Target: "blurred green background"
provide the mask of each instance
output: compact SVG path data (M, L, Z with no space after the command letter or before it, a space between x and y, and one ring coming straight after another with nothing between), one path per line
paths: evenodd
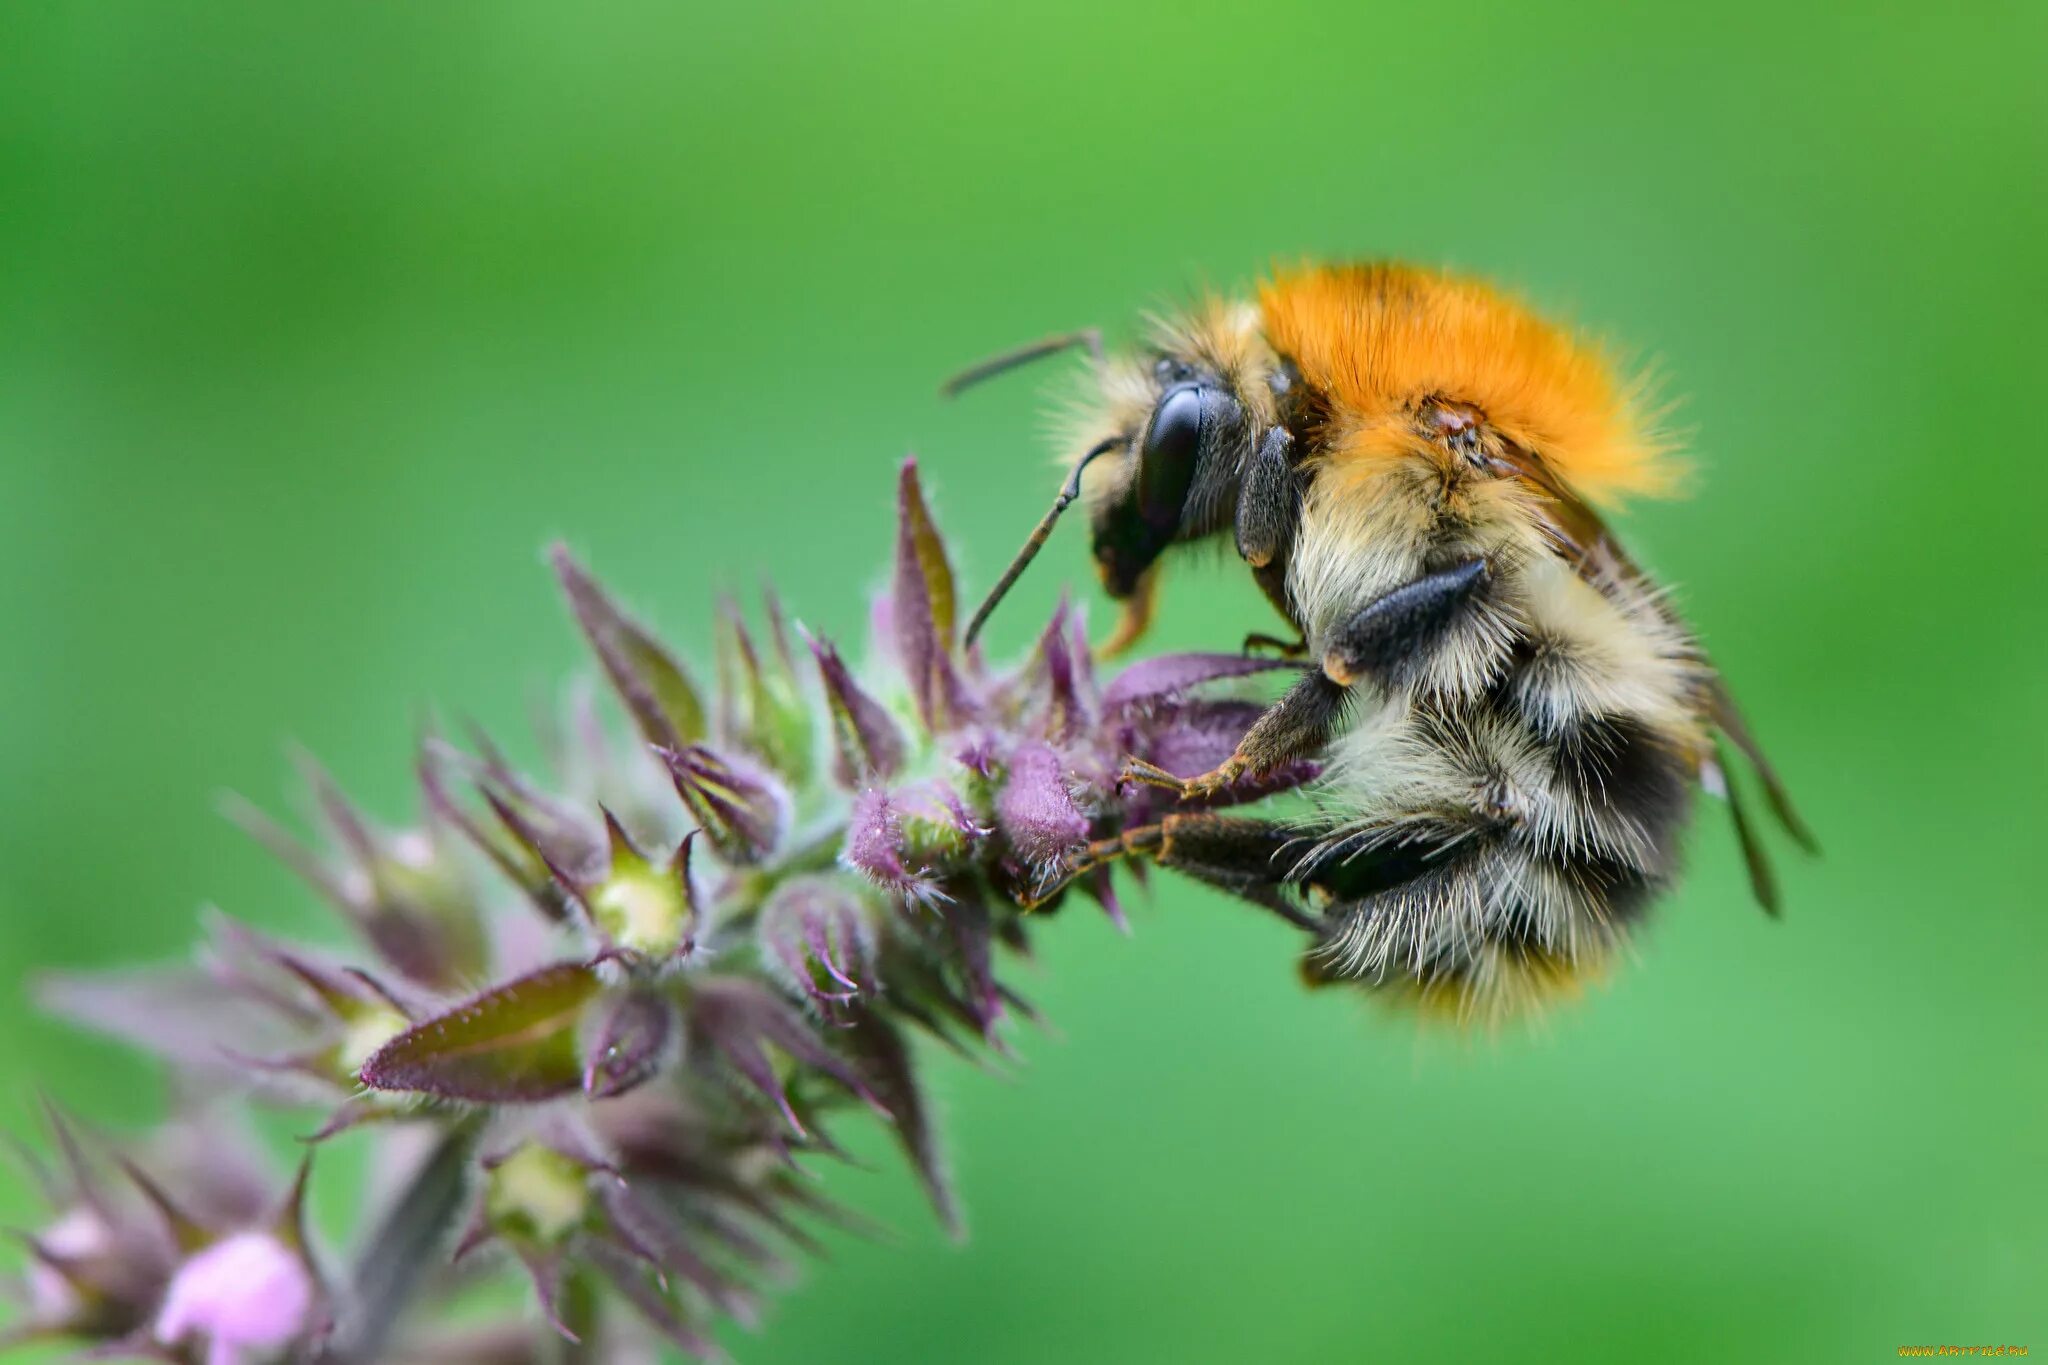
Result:
M316 923L311 900L212 812L222 788L279 803L295 739L388 815L407 813L409 744L429 704L509 730L580 658L537 551L560 534L682 642L705 643L708 595L770 571L806 622L854 637L886 551L893 463L919 451L972 585L987 583L1052 490L1042 374L942 405L935 382L994 348L1250 279L1273 258L1394 254L1486 272L1660 363L1703 471L1695 497L1623 521L1640 555L1674 581L1823 837L1823 861L1783 860L1790 914L1773 925L1751 906L1724 820L1701 821L1690 876L1629 972L1544 1027L1486 1044L1417 1037L1405 1021L1296 989L1284 930L1214 894L1163 884L1126 942L1085 915L1052 926L1023 985L1054 1021L1013 1083L933 1058L973 1229L964 1251L941 1238L876 1133L876 1173L831 1173L830 1186L904 1231L897 1245L847 1243L733 1348L745 1362L1340 1361L1375 1359L1875 1361L1910 1343L2018 1342L2048 1352L2048 1109L2043 996L2043 450L2035 432L2048 288L2048 9L2042 6L1168 5L355 6L16 4L0 20L0 592L0 1124L28 1130L37 1083L108 1125L145 1123L162 1101L148 1067L32 1014L21 980L34 969L176 955L203 901L278 927ZM1170 588L1159 645L1227 647L1267 618L1239 573L1188 569ZM1085 560L1070 528L996 629L1013 644ZM36 1218L26 1189L0 1184L0 1223Z

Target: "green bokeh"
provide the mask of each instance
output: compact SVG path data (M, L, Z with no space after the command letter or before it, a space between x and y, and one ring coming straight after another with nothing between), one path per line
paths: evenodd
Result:
M19 982L30 970L176 954L204 900L278 927L315 923L309 899L211 812L222 788L272 799L300 740L377 807L405 811L409 745L429 704L508 730L579 658L537 552L561 534L683 642L703 643L709 594L770 572L807 622L851 636L886 549L890 469L917 449L973 583L985 583L1051 490L1039 380L1017 379L949 407L932 390L951 366L1018 340L1247 280L1272 258L1390 253L1484 271L1654 358L1671 379L1703 473L1696 496L1625 519L1639 554L1673 580L1820 830L1826 858L1785 862L1789 915L1773 925L1751 908L1724 822L1701 822L1690 881L1615 984L1535 1033L1471 1046L1416 1037L1406 1022L1295 987L1283 930L1218 896L1164 884L1127 941L1080 916L1052 927L1024 984L1060 1032L1026 1037L1016 1083L933 1059L974 1235L947 1245L871 1133L879 1174L831 1174L829 1185L905 1231L896 1245L844 1244L735 1349L744 1361L1880 1360L1905 1343L2017 1341L2048 1352L2046 915L2036 848L2044 814L2042 307L2048 304L2048 8L2040 6L1573 5L954 6L185 6L20 3L0 17L0 1019L8 1047L0 1124L28 1127L37 1081L102 1122L143 1123L162 1101L147 1067L31 1014ZM1185 571L1169 591L1160 645L1224 647L1264 617L1249 587L1221 565ZM1084 563L1071 530L997 629L1012 642ZM35 1218L26 1189L0 1184L0 1223Z

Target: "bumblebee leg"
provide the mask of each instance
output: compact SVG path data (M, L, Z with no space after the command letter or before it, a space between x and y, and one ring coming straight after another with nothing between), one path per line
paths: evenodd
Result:
M1491 572L1484 558L1472 558L1445 570L1423 576L1385 593L1337 628L1328 640L1322 660L1322 673L1340 686L1348 687L1364 676L1386 682L1397 675L1401 667L1439 642L1456 617L1491 581Z
M1184 780L1151 764L1135 760L1126 764L1122 779L1173 790L1184 800L1209 799L1248 779L1321 749L1341 715L1350 688L1363 677L1390 680L1404 663L1437 643L1462 609L1492 580L1486 560L1475 558L1395 588L1356 613L1333 633L1319 668L1306 670L1299 681L1253 724L1229 759L1211 772Z
M1061 865L1047 874L1021 903L1026 910L1034 909L1052 898L1077 879L1126 858L1156 853L1166 836L1163 822L1126 829L1111 837L1093 841L1067 857Z
M1348 697L1348 689L1319 670L1308 669L1289 690L1251 726L1229 759L1211 772L1186 780L1136 759L1125 764L1122 779L1175 791L1183 800L1212 798L1245 779L1255 778L1320 749L1334 728Z
M1320 930L1320 920L1301 909L1289 892L1287 848L1298 841L1295 832L1272 821L1198 813L1168 816L1161 823L1162 838L1152 855L1156 863L1270 910L1303 929Z
M1289 641L1269 634L1254 632L1246 635L1241 648L1244 654L1251 656L1265 650L1271 650L1276 657L1291 660L1304 658L1309 650L1304 639Z
M1039 891L1032 904L1041 903L1073 880L1124 858L1139 856L1273 911L1300 927L1319 932L1322 922L1298 907L1288 893L1287 862L1282 854L1297 836L1277 823L1247 818L1199 813L1167 816L1157 824L1136 827L1111 838L1095 841L1069 861L1059 877Z
M1068 863L1068 875L1078 876L1124 858L1155 852L1161 845L1165 836L1164 824L1152 824L1124 830L1114 837L1092 842Z
M1276 425L1266 433L1242 478L1235 514L1235 543L1240 556L1256 570L1284 561L1299 514L1298 495L1291 456L1293 439L1287 429Z
M1045 875L1020 902L1026 910L1034 909L1049 900L1078 878L1126 858L1151 853L1158 849L1164 838L1164 825L1158 823L1126 829L1111 837L1093 841L1066 858L1062 864Z

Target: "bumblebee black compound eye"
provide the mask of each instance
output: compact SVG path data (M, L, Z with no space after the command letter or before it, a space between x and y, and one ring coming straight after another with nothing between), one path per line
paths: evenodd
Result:
M1137 468L1129 494L1097 515L1094 531L1095 554L1112 596L1127 596L1162 551L1187 531L1188 500L1205 460L1217 457L1242 419L1242 408L1225 387L1212 383L1183 383L1168 390L1157 404L1137 448Z
M1147 525L1171 531L1177 529L1202 446L1207 391L1200 385L1184 385L1169 391L1156 406L1140 447L1135 490L1138 514Z

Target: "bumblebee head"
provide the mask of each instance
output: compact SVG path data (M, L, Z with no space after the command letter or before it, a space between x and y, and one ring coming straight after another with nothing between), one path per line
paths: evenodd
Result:
M1048 339L978 366L947 386L950 391L1069 345L1086 344L1094 353L1101 394L1082 419L1085 446L1057 498L970 623L968 641L1045 541L1058 517L1078 498L1088 502L1093 557L1107 593L1126 604L1126 622L1117 639L1139 626L1156 561L1173 544L1204 538L1230 525L1241 478L1259 432L1271 424L1292 372L1276 359L1258 331L1255 312L1242 306L1213 304L1186 317L1158 323L1154 345L1139 354L1104 358L1097 335L1090 331Z
M1117 600L1131 597L1165 549L1178 541L1198 539L1222 528L1234 501L1233 491L1250 448L1251 426L1245 403L1229 378L1184 356L1161 355L1150 368L1155 395L1139 426L1094 463L1083 485L1089 494L1092 552L1106 590Z

